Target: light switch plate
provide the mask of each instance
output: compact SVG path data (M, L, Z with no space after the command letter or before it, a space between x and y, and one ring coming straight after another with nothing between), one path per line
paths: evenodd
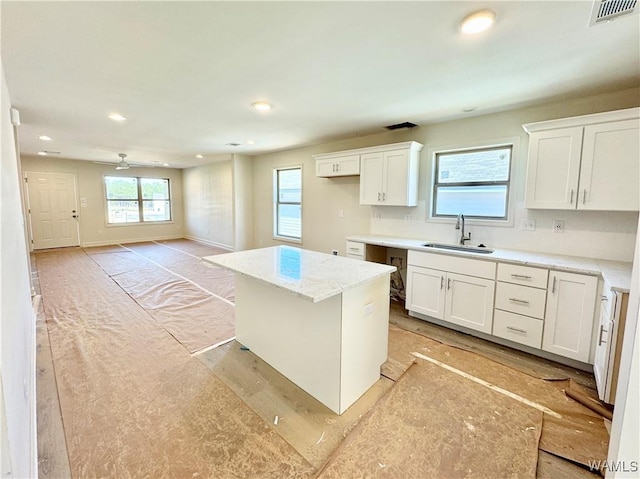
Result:
M534 219L530 219L526 218L521 220L521 230L530 231L534 231L536 227L536 223Z

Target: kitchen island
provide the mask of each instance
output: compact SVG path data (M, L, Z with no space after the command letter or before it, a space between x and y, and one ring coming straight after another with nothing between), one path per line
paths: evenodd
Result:
M204 260L235 272L235 307L236 340L297 385L337 414L341 414L379 379L380 367L387 359L389 306L389 278L395 267L387 265L365 262L287 246L278 246L206 257Z

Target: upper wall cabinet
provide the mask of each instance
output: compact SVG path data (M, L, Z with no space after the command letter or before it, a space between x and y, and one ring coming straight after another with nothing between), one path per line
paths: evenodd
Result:
M530 134L525 203L526 208L625 211L640 211L640 195L638 188L640 177L640 107L617 111L527 124L522 127Z
M318 155L314 157L316 160L316 176L321 177L350 176L360 174L360 154L348 154L337 156L334 153L329 155Z
M371 151L361 155L360 205L417 206L419 153L424 146L418 142L407 142L382 146L376 151Z
M417 206L419 154L424 145L412 141L317 155L312 156L316 162L316 177L330 177L354 175L360 175L360 205Z

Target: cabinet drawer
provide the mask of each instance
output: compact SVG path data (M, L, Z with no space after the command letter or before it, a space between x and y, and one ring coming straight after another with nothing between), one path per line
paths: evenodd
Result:
M497 277L498 281L546 289L547 287L548 270L539 268L524 266L499 263L497 270Z
M346 256L348 258L350 258L359 260L364 261L364 256L360 255L352 254L351 253L347 253Z
M364 256L365 248L365 247L364 243L355 242L351 241L347 241L346 246L346 251L347 255L355 255Z
M539 289L506 283L497 282L496 293L495 308L541 319L544 318L546 298L546 290Z
M541 348L542 340L543 321L525 316L504 311L496 310L494 314L493 331L493 335L505 339L539 349Z
M408 250L408 264L471 276L476 277L494 280L496 273L496 263L492 262L442 254L427 253L413 250Z

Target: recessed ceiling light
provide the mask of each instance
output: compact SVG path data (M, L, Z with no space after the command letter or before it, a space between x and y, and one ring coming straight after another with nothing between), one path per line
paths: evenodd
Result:
M253 140L247 140L246 143L250 145L256 144L255 143L255 141Z
M194 156L198 159L203 159L203 155L199 154L198 154Z
M108 116L108 118L114 121L116 121L121 122L126 120L126 117L123 116L117 113L113 113Z
M49 154L45 151L39 151L37 154L40 156L46 156Z
M496 14L491 10L485 9L487 10L482 10L469 15L462 20L460 28L462 33L467 34L472 34L479 33L486 30L491 27L495 20Z
M163 166L167 167L170 166L169 163L163 163Z
M252 105L253 108L259 111L267 111L271 109L272 109L272 105L267 102L261 101L257 101L259 102L254 102Z
M44 135L40 136L39 135L39 139L43 141L52 141L52 138L48 136Z

